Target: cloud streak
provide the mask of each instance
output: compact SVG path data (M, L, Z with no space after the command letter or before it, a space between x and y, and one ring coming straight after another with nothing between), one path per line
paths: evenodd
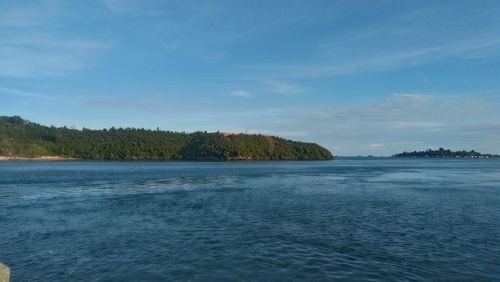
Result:
M370 54L364 54L350 60L340 59L332 59L330 63L307 63L299 65L261 65L245 66L244 68L253 73L254 71L260 75L250 75L251 77L264 79L266 77L270 77L286 79L314 79L334 77L370 72L390 71L402 68L421 65L450 58L472 59L499 58L498 51L500 48L500 39L497 37L485 37L481 38L475 38L438 45L416 48L410 48L389 53L381 51ZM335 48L332 48L331 52L335 53Z
M266 122L256 122L246 126L254 131L263 131L294 138L321 143L337 151L336 153L344 155L371 154L390 154L405 150L422 149L429 147L449 146L455 149L472 149L500 152L500 145L491 146L489 140L498 140L500 136L500 104L490 99L474 97L460 97L440 98L432 95L410 94L394 94L387 98L365 106L337 107L299 108L277 110L268 116L260 118ZM300 132L300 135L288 134L291 132Z
M295 84L285 81L278 81L272 80L267 82L271 89L271 92L283 95L295 95L300 93L304 91L303 90L299 85Z
M35 34L5 37L0 45L0 76L24 78L30 78L56 76L62 76L70 72L82 70L88 67L98 53L107 48L106 44L96 41L63 38L50 34Z
M63 76L69 73L82 70L92 65L99 54L110 46L109 44L98 40L65 34L60 22L63 12L62 5L57 2L35 2L25 5L11 5L3 8L0 12L0 65L0 77L27 78L35 78L57 76Z
M0 95L6 95L18 97L31 98L40 99L51 100L55 98L55 97L49 95L41 94L23 90L21 89L4 87L0 87Z
M235 97L246 98L250 98L254 97L251 93L245 90L234 90L229 92L229 96Z

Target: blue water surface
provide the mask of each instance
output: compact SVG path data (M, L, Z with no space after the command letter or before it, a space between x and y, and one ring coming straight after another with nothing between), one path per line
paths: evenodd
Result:
M43 162L16 161L0 162L0 261L11 267L13 281L329 281L333 280L384 281L500 281L500 161L491 159L443 159L341 158L334 161L314 162L94 162L86 161Z

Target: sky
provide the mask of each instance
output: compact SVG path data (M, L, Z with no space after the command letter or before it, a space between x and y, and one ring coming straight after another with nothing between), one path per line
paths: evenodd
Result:
M373 155L385 156L400 152L442 147L458 150L466 149L500 154L500 0L460 1L419 0L337 1L254 0L250 1L161 1L111 0L53 1L0 1L0 115L16 115L41 124L79 128L132 127L192 132L197 130L272 134L301 141L320 143L339 156Z

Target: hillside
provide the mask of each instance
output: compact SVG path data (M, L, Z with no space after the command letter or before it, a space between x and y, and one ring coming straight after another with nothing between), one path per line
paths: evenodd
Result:
M316 144L292 141L272 136L245 134L230 134L201 132L189 133L129 128L114 128L100 130L59 128L45 126L25 120L18 116L10 117L0 116L0 156L6 157L33 158L45 156L58 156L68 158L99 160L135 160L139 159L150 160L327 160L333 158L332 154L326 149Z

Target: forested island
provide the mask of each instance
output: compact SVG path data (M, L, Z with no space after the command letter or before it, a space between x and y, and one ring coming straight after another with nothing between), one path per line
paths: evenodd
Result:
M293 141L273 136L254 134L194 132L190 133L130 128L114 128L98 130L84 129L80 130L63 127L45 126L25 120L18 116L9 117L0 116L0 159L19 159L28 158L51 159L125 160L329 160L334 158L331 152L317 144Z
M461 150L463 151L452 151L448 149L440 148L436 150L428 149L424 151L405 152L393 155L392 157L403 158L487 158L500 157L499 155L489 154L485 154L477 152L473 150L469 151Z

